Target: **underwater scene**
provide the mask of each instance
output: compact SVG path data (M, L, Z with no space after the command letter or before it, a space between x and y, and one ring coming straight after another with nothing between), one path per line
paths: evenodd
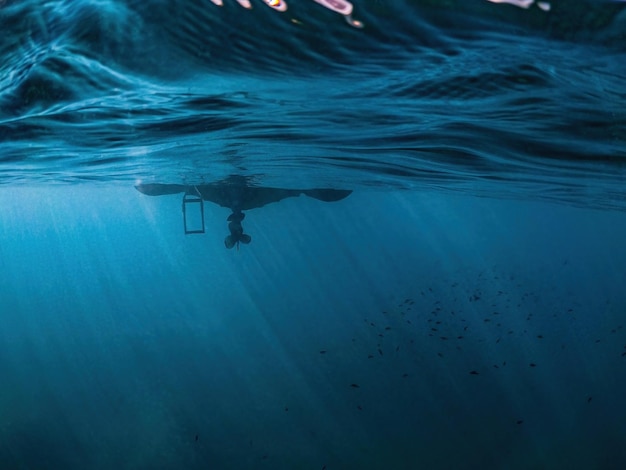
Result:
M0 0L0 470L139 469L624 470L626 459L626 0Z

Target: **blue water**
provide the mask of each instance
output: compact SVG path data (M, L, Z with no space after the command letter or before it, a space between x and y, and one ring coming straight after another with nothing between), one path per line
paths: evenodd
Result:
M609 469L626 469L626 57L626 2L584 0L535 2L527 8L484 0L356 0L351 17L365 27L353 27L340 15L311 0L289 0L284 13L253 0L250 11L229 0L220 8L211 1L0 0L0 469Z

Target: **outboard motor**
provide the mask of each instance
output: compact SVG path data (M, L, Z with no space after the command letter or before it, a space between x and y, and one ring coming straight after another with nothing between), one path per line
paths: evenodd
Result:
M245 214L240 211L232 213L227 219L229 223L228 228L231 234L227 236L224 241L226 248L230 249L237 244L237 249L239 249L239 243L249 244L251 241L251 237L248 235L243 233L243 228L240 222L245 218Z

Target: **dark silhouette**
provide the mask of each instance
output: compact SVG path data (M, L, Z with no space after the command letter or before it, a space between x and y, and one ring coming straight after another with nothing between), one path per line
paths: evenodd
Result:
M236 244L238 246L239 242L246 244L250 244L251 238L249 235L243 233L243 228L240 222L245 218L245 214L240 211L231 213L227 219L229 222L228 227L230 234L225 239L225 246L230 249Z
M196 185L156 184L141 184L134 187L145 195L157 196L183 193L183 214L185 234L204 233L203 201L209 201L223 207L229 208L232 212L227 219L230 234L224 240L225 246L229 249L236 245L238 249L240 243L248 244L252 241L250 235L244 233L242 222L245 217L244 211L262 207L268 204L281 201L286 198L303 195L325 202L332 202L342 200L351 194L351 190L323 189L286 189L250 186L248 178L240 176L232 176L222 181L210 184ZM187 226L187 204L199 203L200 209L202 228L198 230L190 230Z

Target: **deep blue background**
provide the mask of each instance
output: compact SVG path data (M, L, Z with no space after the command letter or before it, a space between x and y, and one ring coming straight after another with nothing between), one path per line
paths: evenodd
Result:
M2 328L0 332L0 460L3 468L324 468L622 468L624 463L626 369L626 250L624 213L431 193L358 193L331 205L301 197L248 212L245 229L254 239L238 251L223 248L228 210L206 204L207 235L183 235L179 196L149 198L128 187L74 187L4 189L0 194Z
M544 469L623 470L626 466L626 107L626 1L552 0L550 11L475 0L355 0L354 15L366 28L353 29L337 14L310 0L288 0L289 10L281 14L254 0L250 11L229 0L221 9L208 0L0 0L0 469L98 469ZM253 243L228 251L224 246L229 210L206 202L207 234L184 236L180 195L149 197L133 189L134 184L213 184L233 176L256 187L352 190L350 197L330 204L302 196L248 211L243 224Z

